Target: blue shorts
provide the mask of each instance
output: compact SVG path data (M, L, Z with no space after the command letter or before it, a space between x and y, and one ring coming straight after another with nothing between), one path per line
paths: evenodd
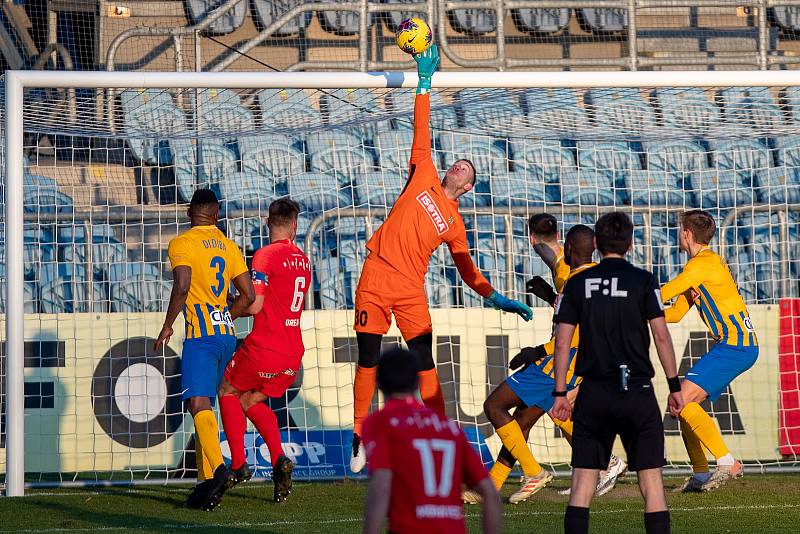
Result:
M506 382L515 394L528 406L536 406L547 412L553 406L555 398L551 396L555 385L554 378L545 373L537 365L530 365L525 368L509 376ZM568 386L568 390L572 390L574 386Z
M183 400L195 397L209 397L213 407L217 391L224 374L225 369L232 357L236 347L236 337L231 335L215 335L205 337L185 340L183 345L182 358L182 372L181 383Z
M735 378L753 366L758 356L758 346L741 347L718 343L695 363L685 375L685 379L690 381L700 387L705 391L712 402L717 400Z

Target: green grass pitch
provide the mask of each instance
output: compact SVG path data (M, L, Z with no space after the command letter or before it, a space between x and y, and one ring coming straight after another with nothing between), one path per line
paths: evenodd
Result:
M101 532L124 533L163 532L225 532L231 534L250 532L277 533L350 533L360 531L363 500L367 489L365 482L297 483L289 502L279 505L271 502L271 483L252 481L229 492L220 508L211 513L195 512L180 507L189 489L184 486L140 486L128 488L31 490L23 498L0 498L0 532L37 533L60 532ZM672 512L673 532L699 534L728 533L800 533L800 475L749 475L711 494L668 494ZM516 506L504 504L503 533L560 533L567 499L556 492L568 485L567 479L561 478L527 502ZM593 533L610 533L643 532L641 500L634 477L623 478L614 491L592 503L591 529ZM466 507L470 532L479 532L479 506ZM668 491L681 482L676 477L665 481ZM507 484L502 491L505 499L514 489L514 484Z

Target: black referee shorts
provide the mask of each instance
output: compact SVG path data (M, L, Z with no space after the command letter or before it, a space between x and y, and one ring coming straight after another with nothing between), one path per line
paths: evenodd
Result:
M626 451L629 470L636 471L662 467L665 463L665 441L662 417L651 383L629 384L629 391L620 391L617 382L584 380L580 386L573 413L574 429L572 448L572 468L606 469L610 458L615 437L619 435Z

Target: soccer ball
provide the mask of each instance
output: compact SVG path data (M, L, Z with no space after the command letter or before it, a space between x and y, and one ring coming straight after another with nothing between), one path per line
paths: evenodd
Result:
M410 18L401 22L396 33L396 43L400 49L409 54L418 54L424 52L430 46L432 39L432 33L430 28L426 22L419 18Z

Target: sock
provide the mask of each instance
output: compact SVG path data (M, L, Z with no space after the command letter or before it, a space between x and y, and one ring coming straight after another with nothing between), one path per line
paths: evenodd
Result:
M211 477L205 477L208 479L213 477L213 472L218 467L223 464L223 460L219 440L219 430L214 412L210 410L202 410L194 415L194 420L196 439L201 446L203 455L207 460L212 473Z
M266 443L270 453L271 462L274 467L278 459L283 453L276 414L263 402L251 407L246 413L247 418L252 422Z
M567 440L570 445L572 444L573 426L572 419L564 421L554 418L552 420L557 427L559 427L563 434L563 437Z
M670 534L670 516L669 511L665 510L664 511L644 513L645 534Z
M711 418L702 408L698 403L693 402L686 404L679 416L681 420L686 423L699 440L711 453L718 460L730 453L724 442L719 431Z
M195 457L197 472L197 479L198 483L213 478L213 470L210 465L203 452L202 446L199 439L195 438Z
M511 472L512 468L505 465L499 462L495 462L489 472L489 475L496 489L500 490Z
M587 534L589 531L589 507L580 507L568 505L566 511L564 518L564 534Z
M695 473L693 474L693 478L702 483L703 483L707 482L710 478L712 473L708 472L701 472L699 473Z
M419 387L421 398L425 406L437 412L441 417L445 417L445 410L444 401L441 388L436 369L435 368L428 370L419 372Z
M246 456L244 444L244 436L246 429L246 417L241 406L239 398L233 395L224 395L219 399L220 403L220 409L223 426L230 449L231 459L231 469L238 469L243 466L246 460Z
M357 366L354 382L354 434L361 436L361 427L369 412L370 406L375 392L377 367L367 367Z
M717 465L720 466L732 466L735 462L735 460L732 454L729 453L724 456L717 458Z
M681 420L680 423L681 434L695 475L709 472L709 466L704 449L698 437L691 429L687 423Z
M516 420L512 420L511 422L497 429L496 431L503 444L520 464L525 475L529 477L539 475L542 469L532 454L523 435L520 427Z

